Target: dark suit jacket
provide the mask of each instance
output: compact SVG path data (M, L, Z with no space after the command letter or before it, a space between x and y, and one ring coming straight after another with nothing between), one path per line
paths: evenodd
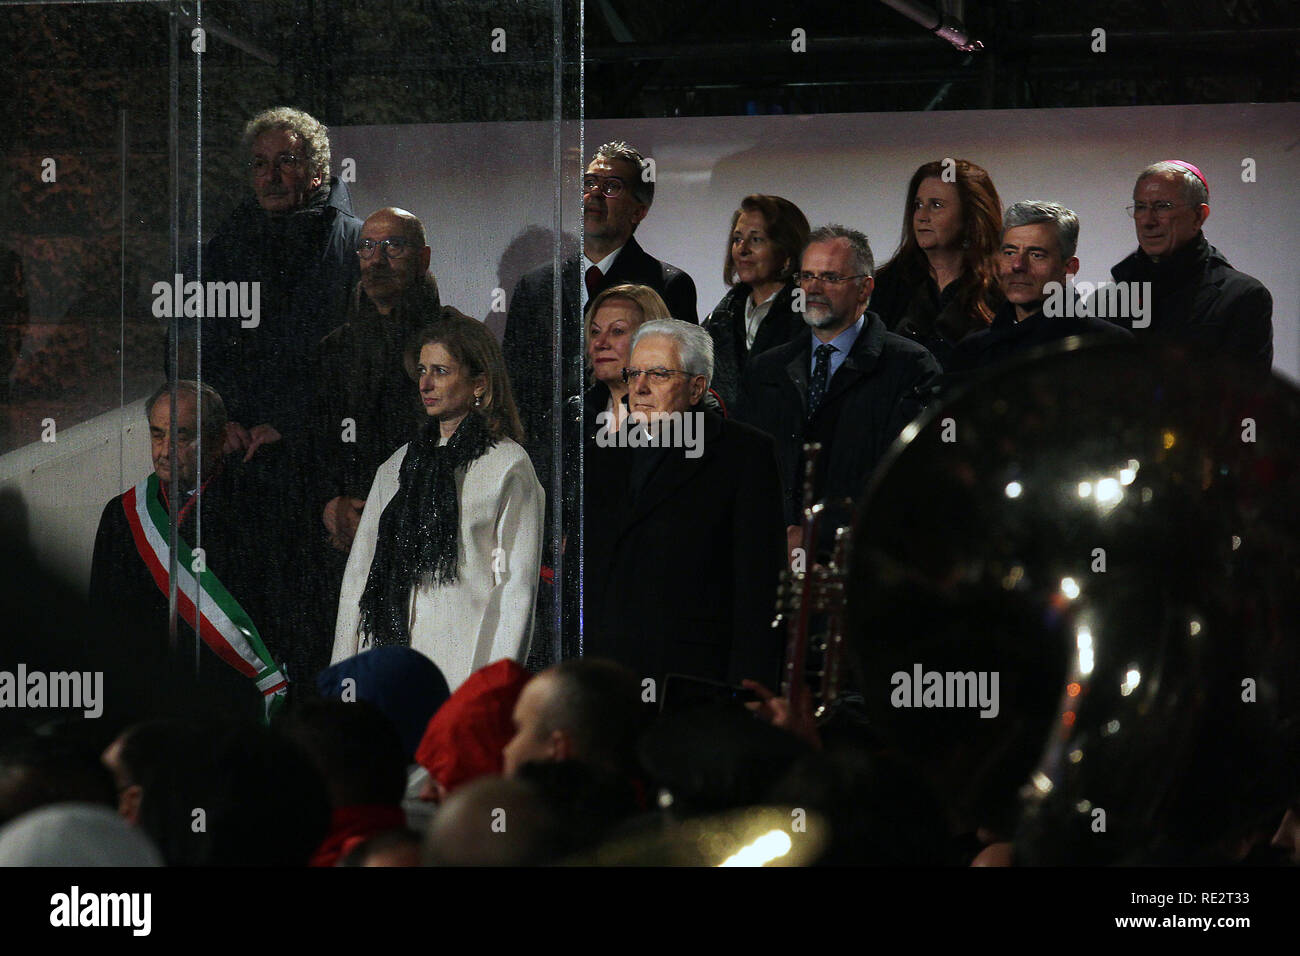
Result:
M632 283L645 285L653 289L661 295L674 318L698 324L696 288L692 278L680 268L656 259L645 252L632 235L622 249L606 276L603 284L597 291L619 284Z
M989 329L968 336L953 349L945 368L945 389L967 380L984 370L995 366L1041 345L1075 336L1084 336L1112 341L1133 341L1133 333L1104 319L1075 315L1046 316L1041 308L1020 321L1016 321L1014 304L1007 302L1000 308Z
M334 497L344 495L365 499L379 467L402 445L414 438L427 418L416 384L408 377L403 364L404 353L412 335L444 313L435 280L428 274L406 293L388 316L381 316L359 285L355 288L343 323L323 338L313 350L310 380L316 392L309 421L309 527L318 538L322 534L321 509ZM343 442L343 420L352 420L355 434Z
M782 635L771 628L778 574L786 558L779 480L771 439L754 430L705 411L701 457L690 459L680 450L670 450L633 502L629 488L634 451L626 448L603 448L587 443L584 546L584 654L614 658L663 688L663 675L672 672L735 683L748 676L775 688L782 654Z
M816 441L823 445L815 483L816 497L861 498L867 479L896 436L923 409L940 378L940 369L934 357L918 343L886 331L879 317L867 311L867 321L844 362L831 379L823 403L812 420L807 420L807 397L812 351L812 332L754 358L744 379L736 418L759 428L775 439L785 497L787 525L802 521L802 449L805 442Z

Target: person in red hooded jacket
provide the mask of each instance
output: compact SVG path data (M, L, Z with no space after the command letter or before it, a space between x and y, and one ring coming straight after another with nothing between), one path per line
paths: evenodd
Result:
M421 799L439 802L458 787L482 776L501 774L504 769L503 750L516 732L512 717L516 702L531 675L513 660L503 659L474 672L442 705L430 720L416 753L416 761L428 771L429 778L420 794Z

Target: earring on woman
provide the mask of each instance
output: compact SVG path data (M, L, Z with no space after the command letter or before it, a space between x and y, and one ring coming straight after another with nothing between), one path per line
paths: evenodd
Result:
M481 394L476 394L475 399L475 407L481 407L482 403L482 398Z

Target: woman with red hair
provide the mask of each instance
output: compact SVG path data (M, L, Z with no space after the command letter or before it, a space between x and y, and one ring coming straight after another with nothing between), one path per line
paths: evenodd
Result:
M988 327L1001 301L996 275L996 254L1001 243L1002 206L996 189L985 169L966 160L949 158L922 164L909 182L900 246L891 260L879 269L869 308L880 316L890 330L918 341L932 352L941 365L945 364L954 345L971 333Z

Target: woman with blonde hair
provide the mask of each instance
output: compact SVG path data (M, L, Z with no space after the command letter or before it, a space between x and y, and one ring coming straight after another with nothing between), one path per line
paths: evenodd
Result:
M638 327L646 322L672 317L662 297L654 290L644 285L620 284L603 290L589 303L586 315L586 355L591 384L585 396L585 409L589 435L593 430L596 415L608 411L615 416L609 427L616 429L627 412L624 400L629 390L621 374L629 362L631 341Z
M453 691L474 671L500 658L526 659L540 570L544 495L527 454L520 445L523 434L499 345L482 323L461 314L447 314L420 331L407 350L405 366L418 387L428 419L416 439L400 448L376 472L349 558L339 601L332 664L376 645L407 645L438 663Z

